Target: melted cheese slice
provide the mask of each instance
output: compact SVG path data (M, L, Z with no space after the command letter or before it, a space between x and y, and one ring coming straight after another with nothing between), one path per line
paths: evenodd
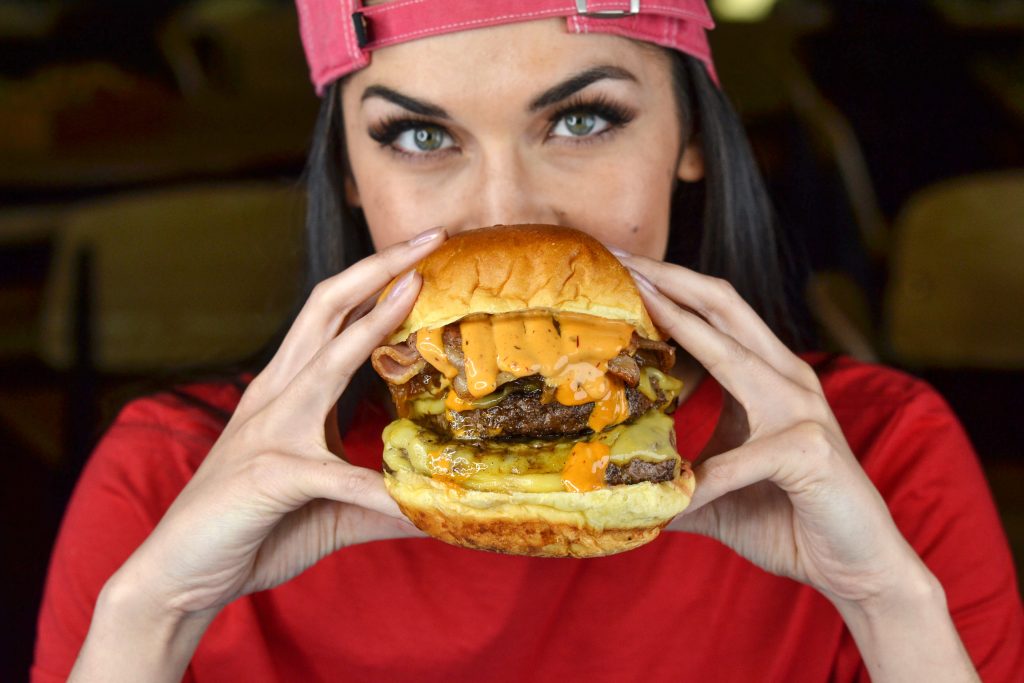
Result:
M562 472L562 483L565 490L573 492L588 492L597 490L604 487L605 475L610 459L609 453L610 449L607 445L599 442L581 442L574 445Z
M620 425L576 442L546 442L541 440L520 442L483 443L478 446L471 443L448 442L434 432L404 418L391 423L384 429L385 460L394 470L401 469L395 458L406 460L415 471L439 480L457 483L463 487L477 490L550 492L567 490L565 474L574 448L579 444L591 444L592 453L600 453L607 449L607 462L622 466L637 457L654 463L679 458L674 446L674 425L672 417L652 411L630 425ZM585 474L580 477L570 472L569 480L581 482ZM605 456L599 455L595 463ZM596 482L594 476L587 481Z

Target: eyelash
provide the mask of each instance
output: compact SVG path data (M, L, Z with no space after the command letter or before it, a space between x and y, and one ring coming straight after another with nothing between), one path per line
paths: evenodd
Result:
M370 128L368 133L371 138L383 146L391 145L399 135L407 131L423 127L435 127L444 130L444 128L425 118L418 118L405 115L395 115L381 120Z
M624 127L635 118L635 112L629 108L602 95L593 96L588 98L577 95L569 100L550 117L550 129L554 128L560 120L573 113L581 113L595 115L605 120L609 125L606 129L593 135L585 136L573 140L570 144L590 144L596 139L614 132Z
M573 140L567 139L563 141L568 144L589 144L602 137L615 132L631 122L635 117L635 112L625 106L600 95L588 98L576 95L549 117L549 135L559 121L570 114L581 113L595 115L605 120L609 124L606 129L598 133ZM394 142L400 135L410 130L425 127L432 127L440 129L449 137L453 137L450 132L430 119L402 114L385 118L373 125L368 132L371 139L400 156L416 158L435 157L451 150L451 148L430 152L411 153L394 147Z

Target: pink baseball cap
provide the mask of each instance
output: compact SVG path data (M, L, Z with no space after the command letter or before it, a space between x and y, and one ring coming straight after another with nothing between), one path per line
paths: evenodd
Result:
M715 24L704 0L397 0L368 7L363 6L361 0L296 0L302 39L314 84L319 95L330 82L369 64L370 54L374 49L426 37L482 27L554 17L566 17L568 31L572 33L607 33L653 43L691 55L701 61L714 82L718 82L706 34Z

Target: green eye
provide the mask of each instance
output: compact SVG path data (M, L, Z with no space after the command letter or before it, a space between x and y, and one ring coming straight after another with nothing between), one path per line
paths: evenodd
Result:
M577 113L569 113L564 117L565 127L568 132L575 136L582 136L590 134L596 126L596 117L592 114L579 112Z
M433 151L441 148L445 141L445 133L439 127L427 127L417 128L412 131L413 135L413 142L418 149L424 151Z
M573 138L588 138L593 137L609 129L611 125L605 117L585 109L570 111L560 116L551 132L552 137Z
M453 146L454 142L448 132L443 127L422 123L407 128L392 139L392 146L401 151L410 154L423 154L441 151Z

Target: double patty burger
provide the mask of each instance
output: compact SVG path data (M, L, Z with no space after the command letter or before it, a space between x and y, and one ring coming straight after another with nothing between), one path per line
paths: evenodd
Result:
M629 550L654 539L664 525L689 504L694 484L692 473L676 452L672 417L682 383L668 374L675 361L674 349L661 339L627 270L596 240L574 229L524 224L486 228L457 234L416 266L424 281L417 302L406 320L372 356L372 365L388 384L399 416L383 432L385 483L406 516L423 531L446 542L473 548L526 555L587 557Z

